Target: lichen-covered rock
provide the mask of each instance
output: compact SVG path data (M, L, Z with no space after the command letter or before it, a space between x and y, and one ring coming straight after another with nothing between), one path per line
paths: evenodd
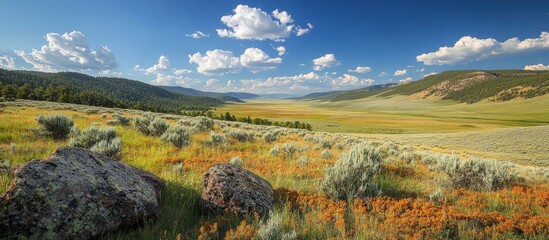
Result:
M241 167L230 164L218 164L207 170L204 176L203 189L200 202L203 209L218 213L224 212L235 213L242 215L250 213L256 212L262 215L267 213L272 210L273 200L273 190L270 183L253 173Z
M9 189L0 199L0 239L89 239L113 231L136 225L140 221L156 217L158 213L158 205L157 192L164 184L152 174L85 149L70 147L57 149L47 160L33 160L27 163L13 167L14 179Z

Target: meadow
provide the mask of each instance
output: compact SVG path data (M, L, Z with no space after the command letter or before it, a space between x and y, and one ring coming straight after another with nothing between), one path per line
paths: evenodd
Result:
M155 136L147 136L131 125L108 124L118 114L136 119L147 113L141 111L94 107L71 104L19 100L14 102L3 102L0 111L0 167L0 192L5 192L12 178L6 168L34 159L44 159L55 149L68 144L68 140L55 140L39 134L36 117L40 115L61 114L71 117L81 129L93 125L103 128L114 127L123 144L119 157L123 162L150 171L161 178L168 186L160 195L161 215L156 221L146 222L137 229L114 233L102 238L112 239L263 239L266 232L277 232L289 239L480 239L488 238L511 239L545 239L549 234L549 169L543 164L528 164L495 160L494 164L512 178L503 187L484 189L451 186L452 175L447 166L457 160L466 160L471 156L460 149L451 152L434 146L408 144L404 139L392 139L377 135L369 136L324 132L328 130L354 132L366 123L373 129L402 129L406 132L420 132L459 131L469 128L460 125L469 124L481 129L506 128L510 126L541 125L549 120L544 108L534 108L530 112L541 111L544 115L520 122L511 113L489 119L480 113L477 117L467 118L464 112L455 115L442 111L449 104L437 103L431 115L422 115L418 109L414 114L405 115L397 106L412 107L415 103L394 102L392 111L374 111L371 105L367 111L359 102L344 110L336 104L284 102L293 103L283 107L280 103L256 101L242 105L231 105L219 110L239 114L293 120L305 120L313 125L314 131L219 121L207 130L192 133L189 145L179 149ZM266 179L275 188L275 210L269 217L207 214L199 211L198 203L202 186L202 175L212 164L234 162ZM335 165L353 145L366 145L379 152L382 159L381 166L373 178L379 188L370 196L343 200L331 198L321 186L326 175L326 167ZM181 121L194 121L194 118L168 114L153 114L173 126ZM530 149L531 153L547 160L547 149L542 147ZM212 145L212 136L222 136L223 141ZM465 108L481 109L483 105L471 106ZM241 139L238 134L249 136ZM500 138L503 143L510 139ZM241 161L231 160L237 156Z
M249 115L268 119L274 121L282 121L297 120L310 123L315 131L355 133L397 134L430 133L441 133L471 131L516 127L536 126L549 124L549 95L527 99L519 98L503 102L493 102L486 100L474 104L460 103L453 101L434 98L425 99L416 95L409 96L375 97L341 102L260 99L239 103L227 104L217 109L216 113L223 113L228 111L237 116L245 116Z

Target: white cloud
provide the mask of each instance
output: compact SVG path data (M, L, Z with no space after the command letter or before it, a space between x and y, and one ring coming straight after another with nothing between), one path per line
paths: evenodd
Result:
M256 48L248 48L240 57L240 61L241 65L250 69L254 73L262 71L271 70L275 68L279 64L282 62L282 59L278 57L276 58L270 58L265 52L260 49Z
M382 77L386 76L389 74L386 72L382 72L377 76Z
M394 74L394 76L401 76L407 74L407 69L403 69L401 70L396 70Z
M338 60L336 59L334 54L327 54L323 56L315 59L313 59L313 68L315 71L319 71L325 68L333 67L338 65L340 64Z
M342 76L332 80L332 86L337 88L338 87L361 87L365 86L370 85L375 81L371 79L361 79L355 76L347 74L345 74Z
M307 28L302 28L299 26L296 27L296 34L297 36L301 36L307 33L314 28L312 24L310 23L308 23L307 26Z
M279 56L283 56L285 54L286 50L284 46L280 46L274 49L278 50L277 51Z
M32 65L34 69L42 71L70 70L79 71L91 70L96 71L108 70L116 68L118 64L111 51L107 46L102 46L97 50L91 49L88 45L85 37L79 30L61 35L58 33L48 33L45 37L48 45L44 45L39 49L34 49L29 53L19 50L15 50L15 53L24 59L24 61Z
M197 31L191 34L186 34L185 36L194 38L195 39L206 38L210 36L200 31Z
M134 69L135 70L144 72L146 75L153 74L163 73L167 72L170 68L171 64L170 65L170 61L166 56L162 55L159 58L157 63L150 67L145 69L138 65L135 66Z
M286 11L280 11L277 9L270 14L263 11L259 8L255 8L244 5L238 5L233 11L234 15L228 15L221 17L221 21L230 29L217 29L217 32L220 37L228 37L237 39L260 40L267 40L284 41L285 38L288 38L294 29L298 31L296 26L292 24L294 20L292 18Z
M197 70L200 73L207 75L222 75L226 73L236 72L243 67L249 69L251 72L256 73L262 71L271 70L276 68L276 66L282 62L282 58L278 57L274 58L269 57L265 52L258 48L247 48L241 56L237 57L230 51L221 50L217 49L209 51L208 50L204 56L199 52L189 56L189 62L194 63L198 65Z
M357 66L354 70L352 69L347 70L350 72L361 73L367 73L372 71L371 67L365 66Z
M176 76L180 76L184 75L189 74L193 71L192 70L186 69L176 69L175 68L174 73Z
M440 47L438 51L434 52L426 53L417 56L416 59L418 62L422 62L426 65L438 65L453 64L463 62L467 62L479 60L493 56L532 51L545 49L549 49L549 32L542 32L539 38L534 38L526 39L521 41L517 38L512 38L500 43L496 40L491 38L481 39L469 36L465 36L460 39L451 47Z
M0 56L0 68L9 69L14 69L16 68L14 60L15 60L15 58L5 55L4 56Z
M428 73L422 76L425 77L430 76L438 74L437 72L432 72Z
M156 73L156 78L150 82L150 83L154 85L171 86L176 85L186 87L199 88L202 82L199 80L181 76L176 76L169 74L162 73L158 73L157 75Z
M541 64L533 65L528 65L524 67L524 70L549 70L549 65L546 66L540 63Z
M194 63L198 65L197 70L200 73L207 75L222 75L229 72L235 72L239 70L241 66L239 58L234 56L233 52L217 49L208 51L203 55L199 52L189 56L189 63Z
M403 84L404 83L408 83L413 81L414 80L410 77L407 77L407 78L399 80L399 83Z
M207 80L205 85L204 86L205 89L214 89L218 87L219 80L215 79L210 79L208 80Z
M420 68L422 69L417 69L416 72L420 72L421 73L425 71L425 68Z

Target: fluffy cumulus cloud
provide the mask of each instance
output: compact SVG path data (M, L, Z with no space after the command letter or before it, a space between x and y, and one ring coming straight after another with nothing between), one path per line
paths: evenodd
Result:
M394 72L394 76L401 76L407 74L407 69L403 69L401 70L397 70Z
M170 61L166 56L162 55L159 58L157 63L152 66L148 68L141 68L141 66L137 64L134 68L134 70L143 71L146 75L153 74L164 73L170 70L171 65Z
M184 36L195 38L193 39L197 39L209 37L210 36L200 31L197 31L191 34L187 34Z
M298 27L293 24L294 21L291 16L285 11L274 10L271 14L263 11L259 8L255 8L244 5L238 5L233 11L234 15L227 15L222 17L221 20L229 29L217 29L217 32L220 37L228 37L237 39L260 40L267 40L284 41L284 39L289 37L294 32L299 33Z
M257 72L269 70L276 68L276 66L282 62L282 59L278 57L276 58L270 58L265 52L260 49L256 48L248 48L240 57L240 62L243 67L248 67L253 73Z
M414 80L410 77L407 77L407 78L399 80L399 83L402 84L408 83L413 81Z
M453 46L449 47L447 46L441 47L435 52L425 53L417 56L416 59L418 62L422 62L426 65L439 65L452 64L480 60L488 57L509 54L548 49L549 49L549 32L542 32L538 38L533 38L521 40L514 38L509 39L503 42L499 42L493 38L481 39L469 36L465 36L458 40Z
M296 27L296 34L297 36L301 36L307 33L314 28L312 24L310 23L308 23L307 26L307 28L303 28L299 26Z
M88 46L85 35L78 31L62 34L56 33L48 33L45 37L47 44L38 49L34 49L28 53L17 49L15 53L21 57L26 62L32 65L34 70L47 71L67 70L82 71L90 70L95 71L102 71L116 68L118 64L111 50L106 46L102 46L95 50Z
M314 59L313 60L313 69L316 71L320 71L326 68L332 67L336 66L340 64L338 60L336 58L334 54L325 54L324 56Z
M344 87L361 87L370 85L375 81L371 79L361 79L355 76L349 74L345 74L342 76L332 80L332 86L337 88Z
M234 56L233 52L217 49L213 50L207 51L204 55L199 52L189 56L189 63L198 65L197 70L200 73L208 75L222 75L229 72L235 72L239 70L241 66L239 58Z
M533 65L528 65L524 67L524 70L549 70L549 65L546 66L540 63L541 64Z
M157 75L156 73L156 78L149 82L153 85L157 85L166 86L175 85L179 86L197 88L201 86L202 82L200 80L182 76L177 76L170 74L162 73L158 73Z
M180 76L184 75L189 74L193 71L192 70L186 69L176 69L175 68L174 73L176 76Z
M0 68L9 69L14 69L16 68L14 60L15 60L14 58L6 55L2 56L0 56Z
M360 73L367 73L372 71L371 67L365 66L358 66L354 69L350 69L348 70L349 72Z
M274 49L278 50L277 51L279 56L283 56L286 52L286 50L284 46L280 46Z
M235 56L233 52L217 49L208 51L203 55L199 52L189 56L189 62L198 65L197 70L200 73L207 75L222 75L226 73L233 73L238 71L242 68L248 69L254 73L262 71L271 70L276 68L276 66L282 62L282 58L278 57L272 58L262 50L258 48L247 48L241 56Z

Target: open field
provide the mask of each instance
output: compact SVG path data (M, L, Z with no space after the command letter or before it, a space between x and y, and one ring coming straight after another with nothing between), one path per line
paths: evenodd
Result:
M459 103L451 101L418 98L417 96L400 96L388 98L381 98L377 97L343 102L329 102L282 100L251 100L245 103L228 104L223 107L218 108L216 112L221 113L228 111L237 116L247 116L247 115L281 121L293 121L297 120L310 123L315 131L358 133L433 133L473 131L513 127L545 125L549 123L549 95L528 99L516 99L505 102L489 102L485 101L473 104Z
M243 161L243 167L266 179L275 189L275 215L281 218L280 226L277 231L294 232L298 239L398 239L406 238L429 239L499 238L512 239L544 239L549 233L549 177L547 168L510 164L508 173L520 177L505 187L494 191L479 191L444 187L445 173L438 167L450 157L467 156L458 150L452 155L439 154L443 149L407 145L399 143L408 139L384 139L385 135L364 136L326 133L216 121L212 131L227 137L227 145L208 146L209 132L194 133L189 146L179 149L152 136L146 136L131 126L115 126L122 141L121 161L149 171L160 177L167 185L160 198L161 215L157 221L146 223L138 229L110 234L104 239L250 239L266 226L264 221L257 216L242 217L206 214L199 211L199 199L202 188L202 173L214 164L228 162L231 157L239 156ZM81 129L96 123L102 127L108 127L106 122L112 119L112 113L119 112L129 117L136 117L145 113L140 111L100 108L77 105L27 101L17 101L0 108L0 159L13 165L48 156L55 148L67 145L67 140L56 140L36 134L37 124L35 120L36 115L59 113L72 117ZM371 197L346 201L328 198L321 187L326 167L332 165L353 145L360 143L373 146L383 155L381 169L374 179L382 191ZM255 141L239 141L229 136L230 132L241 130L253 134ZM0 192L5 192L12 178L9 173L0 171ZM186 117L158 113L172 125L179 120L193 120ZM264 134L272 130L281 131L279 137L272 142L264 141ZM543 144L532 148L532 154L547 157ZM498 142L508 146L516 143L507 138L497 138ZM295 147L295 153L284 152L285 145ZM280 147L280 153L271 153L275 146ZM324 156L323 152L329 152L329 156ZM505 167L506 161L499 161Z

